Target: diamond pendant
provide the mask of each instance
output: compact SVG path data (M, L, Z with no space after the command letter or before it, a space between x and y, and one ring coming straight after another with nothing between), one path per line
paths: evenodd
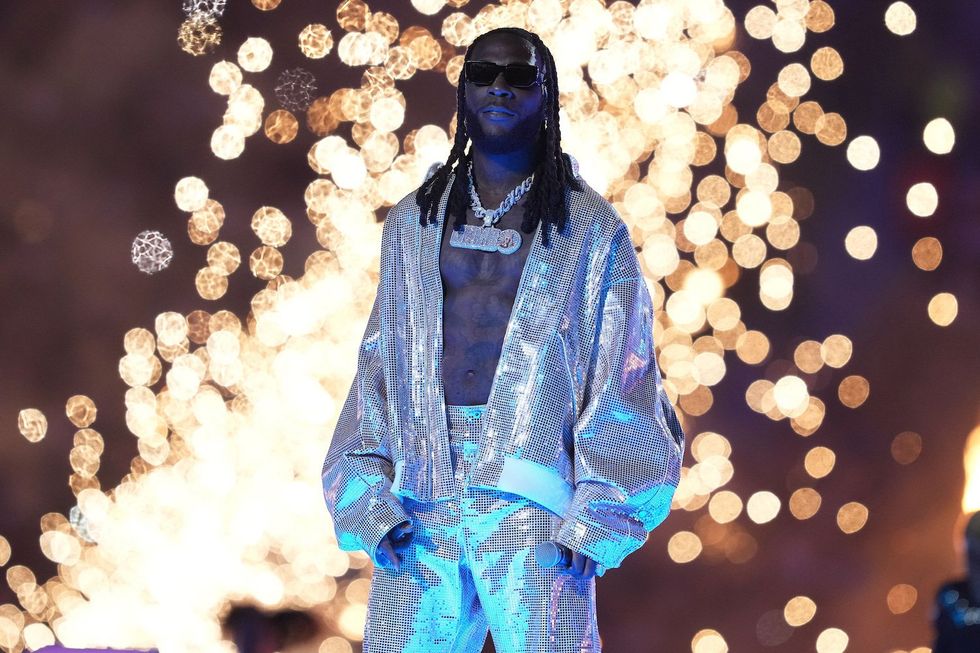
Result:
M484 227L468 224L464 224L462 232L453 227L451 232L450 243L452 247L490 252L499 252L505 254L512 254L520 249L522 241L521 235L516 230L510 229L501 230L495 227Z

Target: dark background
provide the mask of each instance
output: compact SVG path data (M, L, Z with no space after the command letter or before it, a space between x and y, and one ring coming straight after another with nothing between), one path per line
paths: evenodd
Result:
M736 475L728 487L744 498L762 488L777 493L785 504L774 522L756 526L744 514L736 521L758 541L758 553L743 565L702 556L688 565L671 563L665 543L675 530L690 529L703 512L675 512L644 548L598 582L600 628L608 651L686 651L700 628L717 628L735 651L766 650L756 635L759 619L800 593L816 600L817 617L771 651L810 651L823 628L842 627L852 638L848 651L883 652L929 645L931 601L939 583L961 571L954 547L964 476L962 456L965 437L978 423L978 291L980 144L977 126L980 5L970 0L914 3L919 25L912 35L898 38L884 27L885 1L833 2L838 24L827 34L809 34L803 50L788 56L741 33L736 46L753 62L752 74L736 93L735 106L748 122L781 67L793 61L807 63L814 48L831 44L844 56L845 74L833 82L815 81L808 98L845 116L849 137L870 133L882 147L881 163L871 172L857 172L845 160L845 145L830 148L805 135L801 160L781 168L781 187L804 184L815 196L816 212L802 223L802 239L816 247L818 260L811 272L797 275L793 304L779 313L760 307L753 270L731 290L748 326L769 334L774 348L764 363L749 367L729 354L727 375L714 390L715 405L707 415L688 422L690 435L715 430L733 442ZM54 570L37 548L40 515L71 508L68 455L74 428L63 415L67 396L86 393L100 408L95 428L107 439L100 478L107 489L126 473L137 448L123 421L125 386L116 371L124 332L134 326L150 327L160 311L226 308L242 316L260 284L244 266L232 275L229 294L215 303L197 297L192 279L206 252L186 238L186 216L173 203L174 184L185 175L201 176L229 214L221 235L247 253L257 244L247 222L256 206L279 206L294 222L294 238L284 250L287 274L300 275L304 256L317 247L312 226L305 221L302 191L315 176L305 163L312 136L304 130L293 144L277 147L260 135L248 139L243 157L226 163L212 156L208 144L226 103L206 85L211 64L230 58L246 36L265 36L276 50L271 70L249 77L274 109L273 78L284 68L302 64L318 76L321 92L358 84L360 72L339 64L335 49L325 61L307 61L292 44L304 24L323 21L340 40L332 2L287 0L274 12L260 12L245 0L232 0L221 22L226 38L216 54L195 58L180 51L175 38L182 17L177 0L32 1L0 3L0 403L0 531L14 547L10 564L27 564L46 579ZM854 341L854 356L845 368L822 376L812 388L829 406L825 423L807 440L745 406L744 391L754 379L780 377L798 342L842 332ZM447 125L454 108L454 94L440 73L422 73L400 86L410 101L404 131L427 122ZM170 269L150 277L129 262L130 242L143 229L159 229L170 238L176 254ZM958 140L951 155L931 155L921 142L922 127L939 115L951 120ZM917 219L905 207L905 191L918 180L935 183L941 200L934 217ZM875 227L880 247L870 262L851 259L842 247L847 230L861 224ZM43 410L51 423L45 441L30 445L16 430L17 412L28 406ZM809 482L801 464L806 451L818 443L832 448L839 458L831 475ZM909 251L918 237L939 237L945 252L939 269L926 273L913 265ZM810 484L824 496L816 517L798 522L785 507L791 491ZM910 466L897 465L888 451L893 437L906 429L923 435L923 455ZM437 33L447 8L434 18L418 15L407 2L374 2L371 8L395 13L402 29L418 23ZM925 312L930 297L943 290L957 295L960 314L948 328L934 325ZM836 400L836 384L850 373L870 380L871 397L855 410ZM847 536L835 526L836 509L851 500L870 507L868 526ZM910 612L893 616L884 602L888 589L899 582L916 586L919 599ZM753 3L728 2L740 24ZM16 601L4 584L0 602ZM471 15L484 3L473 1L463 9Z

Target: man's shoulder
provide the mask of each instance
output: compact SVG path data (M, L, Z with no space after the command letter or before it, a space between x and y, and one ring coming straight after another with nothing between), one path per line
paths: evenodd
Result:
M604 197L580 177L579 182L582 190L571 189L568 196L569 208L569 218L581 224L590 230L595 229L599 233L611 238L621 229L625 228L625 223L613 205Z
M389 214L397 214L400 218L404 218L410 215L414 215L417 221L419 213L419 208L416 199L417 187L405 195L393 205L389 211Z
M390 224L390 228L396 228L400 231L404 230L406 227L413 226L419 222L419 213L420 211L415 198L417 189L413 189L412 191L404 196L388 209L385 215L385 223Z

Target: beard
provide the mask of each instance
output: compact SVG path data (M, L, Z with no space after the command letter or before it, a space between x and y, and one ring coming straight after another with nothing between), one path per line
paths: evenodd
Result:
M510 130L500 134L490 134L486 133L477 113L465 106L465 126L468 134L476 148L488 154L503 154L525 149L530 145L535 144L542 129L544 113L544 102L538 112L527 116L513 124Z

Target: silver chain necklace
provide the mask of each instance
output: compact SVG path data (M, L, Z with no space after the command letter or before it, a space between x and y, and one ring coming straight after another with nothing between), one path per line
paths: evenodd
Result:
M472 161L468 167L468 186L470 198L470 207L477 218L483 221L483 226L464 224L462 230L453 229L450 239L450 246L467 249L510 254L519 250L522 242L521 235L516 230L510 229L501 230L493 226L507 212L530 190L533 182L533 173L511 191L500 205L495 210L488 210L483 207L475 188Z

